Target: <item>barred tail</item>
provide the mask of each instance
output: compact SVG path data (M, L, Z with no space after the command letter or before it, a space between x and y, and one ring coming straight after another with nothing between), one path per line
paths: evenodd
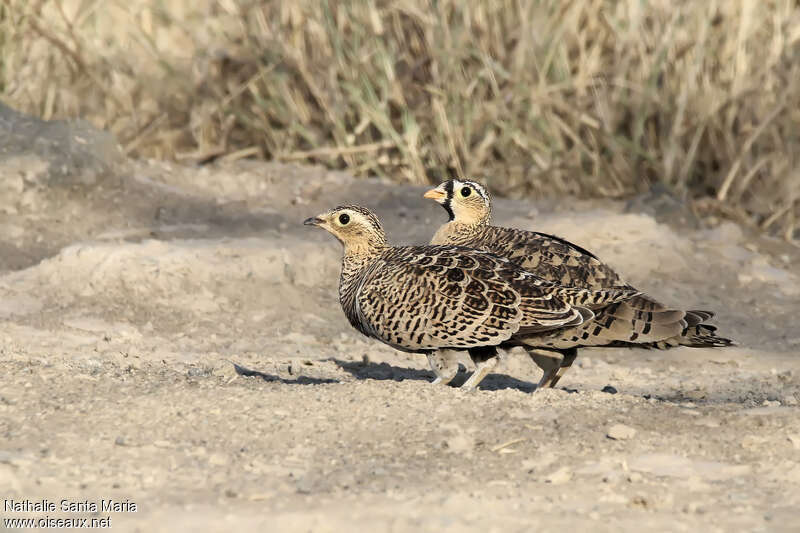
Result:
M659 349L666 349L677 346L698 347L724 347L736 345L735 341L723 337L717 336L715 326L708 324L701 323L689 326L679 335L653 343L652 347Z

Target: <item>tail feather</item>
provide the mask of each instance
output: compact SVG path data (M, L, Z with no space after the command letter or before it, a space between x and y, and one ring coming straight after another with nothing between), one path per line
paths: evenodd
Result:
M713 318L714 313L710 311L700 310L691 310L686 312L686 319L689 326L693 326L701 324Z
M736 345L735 341L715 335L716 327L708 324L698 324L696 325L687 327L679 336L666 339L654 343L653 347L660 349L666 349L675 346L700 347L724 347Z
M715 335L716 327L703 322L713 316L712 312L695 310L685 311L670 309L643 295L636 295L629 300L613 303L595 311L594 319L544 335L540 334L526 338L522 334L518 339L527 344L563 349L579 346L640 346L646 348L665 349L678 346L699 347L721 347L735 344L732 340Z

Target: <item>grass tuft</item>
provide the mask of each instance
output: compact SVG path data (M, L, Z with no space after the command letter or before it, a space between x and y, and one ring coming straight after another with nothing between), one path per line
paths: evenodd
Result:
M800 207L800 10L795 0L742 0L736 1L642 0L492 0L485 2L407 0L275 1L219 0L4 0L0 9L0 95L8 104L46 118L80 116L114 133L130 155L207 161L216 158L258 157L313 163L414 183L432 183L451 175L483 177L497 193L510 195L625 196L661 183L707 208L738 216L790 239L796 236Z

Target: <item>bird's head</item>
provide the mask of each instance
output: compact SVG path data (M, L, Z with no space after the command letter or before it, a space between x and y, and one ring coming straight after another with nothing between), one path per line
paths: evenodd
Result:
M474 181L469 180L451 179L426 192L423 197L437 201L447 211L451 221L472 225L487 224L491 217L491 200L488 192L484 186Z
M386 236L381 224L375 215L367 209L356 205L344 205L305 220L304 225L318 226L333 234L343 245L346 251L367 251L373 249L378 249L386 245Z

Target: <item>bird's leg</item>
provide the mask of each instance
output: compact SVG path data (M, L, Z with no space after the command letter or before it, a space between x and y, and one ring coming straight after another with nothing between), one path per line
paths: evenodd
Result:
M497 350L493 347L483 347L485 348L470 349L469 353L476 367L474 372L470 377L460 388L466 391L471 391L477 388L480 383L491 371L497 364L499 359L497 354Z
M524 347L526 351L533 361L542 369L543 373L542 377L538 383L536 390L551 386L551 382L556 376L562 363L563 355L556 351L551 351L532 348Z
M563 350L563 358L555 376L550 383L550 388L555 387L560 379L567 371L577 357L577 348L573 347L568 349Z
M499 358L493 357L487 360L476 363L476 369L470 377L460 388L466 391L471 391L477 388L479 384L491 371L497 364Z
M437 377L431 384L440 384L445 385L449 384L456 375L459 368L457 352L450 350L441 350L426 354L431 368Z

